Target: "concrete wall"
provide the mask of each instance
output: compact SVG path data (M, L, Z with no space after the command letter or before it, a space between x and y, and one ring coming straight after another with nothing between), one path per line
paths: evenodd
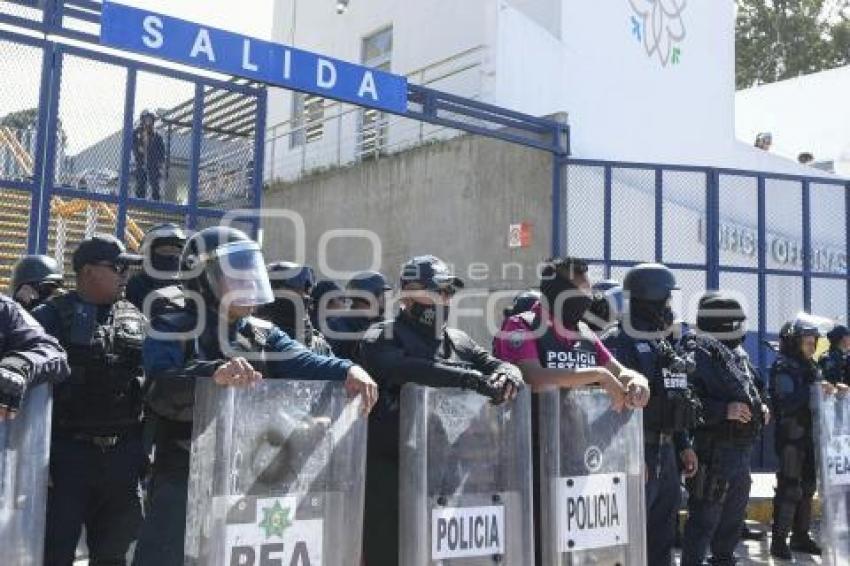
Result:
M324 277L345 276L331 271L369 269L373 251L366 239L350 237L334 240L320 253L321 236L331 230L355 229L372 231L380 245L378 268L396 282L402 261L413 255L431 253L452 264L470 288L487 291L524 289L536 282L536 265L549 255L551 242L551 195L552 161L547 153L465 135L443 144L427 145L408 152L305 178L301 181L271 187L264 197L264 210L287 209L302 214L305 226L304 246L297 243L293 221L268 218L264 223L264 248L268 260L301 259L317 267ZM509 225L524 222L532 224L532 240L529 248L508 248ZM489 336L479 317L466 315L457 323L485 344L489 343ZM483 305L485 297L460 298L456 312ZM494 312L501 312L502 303L492 305Z

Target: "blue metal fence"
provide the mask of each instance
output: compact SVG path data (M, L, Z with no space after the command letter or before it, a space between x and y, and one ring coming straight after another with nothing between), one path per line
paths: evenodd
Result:
M683 290L678 306L686 322L694 322L695 302L704 290L721 288L739 293L748 305L750 331L745 345L766 378L775 355L765 342L776 339L781 324L800 309L847 322L850 243L847 237L850 214L850 183L843 179L814 175L809 177L726 169L585 160L562 158L565 198L556 215L554 251L589 258L599 276L620 278L629 267L643 261L661 261L676 271ZM757 466L770 468L773 464L772 435L768 433L756 458Z
M155 222L178 221L190 227L219 218L230 209L257 207L261 201L266 100L265 88L241 79L216 78L172 65L160 65L138 57L101 48L97 43L101 3L87 0L14 0L0 4L0 55L9 71L0 90L0 120L32 122L24 128L7 128L0 132L0 155L7 164L0 171L0 190L27 196L30 214L20 229L27 231L25 250L8 249L0 278L7 273L15 254L24 251L46 253L67 259L80 238L93 231L112 231L120 238L136 244L143 230ZM161 176L156 182L140 172L139 160L134 157L134 132L141 112L152 104L157 121L156 134L164 140L165 154L155 168ZM16 92L24 83L39 94L22 99ZM13 238L14 226L0 236L0 247ZM154 185L160 185L161 199L152 201ZM245 226L256 230L256 221ZM137 193L142 185L146 194Z

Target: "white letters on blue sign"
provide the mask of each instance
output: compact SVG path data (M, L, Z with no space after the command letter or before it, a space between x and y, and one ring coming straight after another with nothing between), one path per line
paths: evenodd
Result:
M198 30L197 35L190 54L190 58L196 58L200 53L204 53L210 63L215 63L216 61L215 55L213 49L211 38L208 30L202 28Z
M242 69L250 71L258 71L258 66L251 62L251 41L247 38L243 40L243 46Z
M337 79L336 70L332 62L325 59L319 59L318 61L316 83L320 88L327 89L332 89L336 84Z
M143 27L147 35L142 38L145 45L153 49L158 49L162 47L163 43L163 38L162 33L163 25L162 20L155 16L151 15L144 18Z
M384 110L404 113L407 109L407 78L277 44L190 22L107 1L103 4L101 22L101 44L142 53L226 74L243 77L267 84L316 94L320 96Z

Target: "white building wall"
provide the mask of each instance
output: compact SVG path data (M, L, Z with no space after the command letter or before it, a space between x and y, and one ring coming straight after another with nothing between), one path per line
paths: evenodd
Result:
M274 32L276 40L352 61L361 61L361 39L385 26L393 25L392 71L446 91L536 115L566 112L573 129L572 151L575 156L628 161L691 164L803 174L808 171L783 158L754 151L735 139L734 29L735 5L734 0L689 0L678 17L668 17L660 24L658 46L644 42L647 31L653 38L652 17L641 17L653 3L646 0L609 0L601 3L582 0L481 0L413 2L398 0L352 0L346 13L337 16L334 3L288 0L276 3ZM278 142L267 173L276 178L291 178L292 163L307 168L345 164L356 158L356 111L346 119L336 119L322 143L289 157ZM291 94L277 91L270 98L269 125L283 125L271 133L272 138L284 131L291 114ZM390 152L429 137L430 129L412 123L392 127Z
M743 90L736 94L736 130L738 138L743 142L752 143L758 133L770 131L773 135L773 151L790 159L796 159L799 153L806 151L813 153L817 161L833 161L836 173L850 177L850 105L847 101L850 90L850 65L840 68Z

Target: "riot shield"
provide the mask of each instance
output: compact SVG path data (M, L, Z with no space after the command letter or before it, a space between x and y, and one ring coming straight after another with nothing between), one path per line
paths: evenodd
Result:
M207 566L257 566L271 564L326 566L359 566L361 558L367 419L361 415L361 398L348 398L341 383L312 381L266 380L254 388L224 388L206 379L196 385L185 546L186 563Z
M40 566L43 562L43 552L45 529L52 400L50 384L42 384L28 391L24 399L21 411L15 420L0 423L0 554L3 564L19 566Z
M597 388L553 390L539 393L539 427L540 519L542 564L548 566L596 564L629 566L645 564L646 559L642 412L625 410L619 414L610 409L610 399L603 390Z
M850 563L850 396L825 395L819 385L812 388L815 426L815 435L820 484L819 491L822 502L822 544L824 564L843 565Z
M526 389L512 402L497 407L478 394L457 389L436 389L408 384L403 390L401 400L400 475L400 564L407 566L439 564L443 566L464 565L492 565L494 561L511 566L528 566L533 564L530 427L530 395Z

